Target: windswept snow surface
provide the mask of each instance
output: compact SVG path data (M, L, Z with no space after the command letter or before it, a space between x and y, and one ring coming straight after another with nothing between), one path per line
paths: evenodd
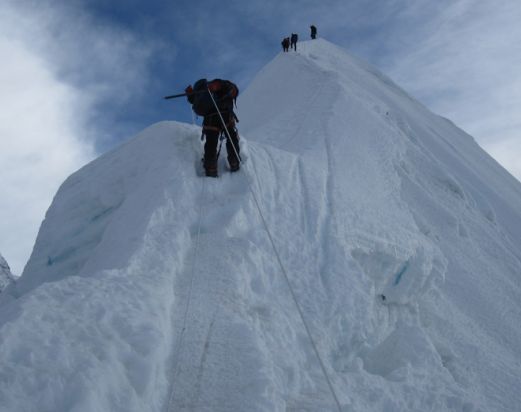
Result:
M239 100L243 167L239 173L228 174L223 155L220 179L200 178L200 128L173 122L155 124L118 149L98 159L71 176L59 190L44 220L32 255L20 280L0 294L0 411L338 411L326 374L343 411L514 411L521 405L521 305L521 185L477 146L474 140L447 120L432 114L380 73L324 40L299 43L299 52L281 54L266 66ZM311 345L315 343L324 371ZM256 199L270 233L266 232Z

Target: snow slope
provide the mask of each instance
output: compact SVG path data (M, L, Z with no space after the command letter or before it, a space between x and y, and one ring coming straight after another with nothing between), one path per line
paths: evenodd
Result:
M222 158L220 179L200 178L199 128L170 121L153 125L121 147L97 159L67 179L58 192L41 227L34 250L21 279L0 296L0 410L39 411L337 411L401 411L513 411L520 405L521 365L520 299L521 249L521 185L479 148L472 138L445 119L435 116L377 71L324 40L301 43L299 52L279 55L263 69L238 101L244 163L241 173L229 174Z
M10 267L1 254L0 255L0 292L2 292L12 280L13 279L13 275L11 274Z

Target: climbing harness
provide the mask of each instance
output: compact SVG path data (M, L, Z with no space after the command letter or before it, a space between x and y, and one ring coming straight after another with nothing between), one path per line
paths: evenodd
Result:
M216 102L209 88L207 87L208 88L208 92L214 105L216 109L222 124L226 133L226 137L227 137L229 142L230 142L236 156L240 164L241 162L242 164L242 160L234 143L232 139L231 138L227 125L225 122Z

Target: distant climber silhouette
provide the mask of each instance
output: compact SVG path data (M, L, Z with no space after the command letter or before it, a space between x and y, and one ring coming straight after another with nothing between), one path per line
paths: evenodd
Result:
M317 30L316 26L312 25L310 26L311 32L311 39L316 39L317 31Z
M291 38L287 37L283 39L281 43L283 50L283 52L287 52L289 51L290 43L290 39Z
M291 48L293 48L296 52L297 48L298 34L294 33L292 33L291 36Z

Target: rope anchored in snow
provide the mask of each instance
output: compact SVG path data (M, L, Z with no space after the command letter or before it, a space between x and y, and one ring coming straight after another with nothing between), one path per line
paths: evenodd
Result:
M309 327L290 281L286 270L283 264L264 216L257 198L248 178L247 174L245 174L247 184L252 196L262 222L269 239L279 265L283 274L289 290L298 312L321 368L335 403L339 412L342 412L342 408L324 363L313 338ZM227 136L240 163L242 163L242 160L231 138L227 127L220 111L209 89L208 91L222 123Z
M258 199L248 178L247 174L245 174L246 181L253 198L260 217L287 285L300 318L310 342L335 403L339 412L343 411L326 368L299 303L286 270L283 264L266 220L260 206ZM199 216L198 229L192 265L189 292L183 318L183 325L180 334L173 362L174 367L173 369L174 373L168 398L168 411L172 410L174 393L174 382L177 375L177 366L186 328L186 321L191 302L195 273L196 264L201 226L203 202L201 202ZM231 138L227 127L220 111L210 91L208 90L223 126L227 137L240 163L243 162ZM203 179L203 184L201 194L203 196L205 187L204 183L207 179Z
M282 262L276 247L274 241L263 214L256 196L248 180L248 185L252 194L253 198L266 231L273 249L279 265L283 274L289 290L298 312L316 356L326 380L339 412L343 412L341 406L321 356L318 350L318 348L312 336L311 332L295 293L286 270Z

